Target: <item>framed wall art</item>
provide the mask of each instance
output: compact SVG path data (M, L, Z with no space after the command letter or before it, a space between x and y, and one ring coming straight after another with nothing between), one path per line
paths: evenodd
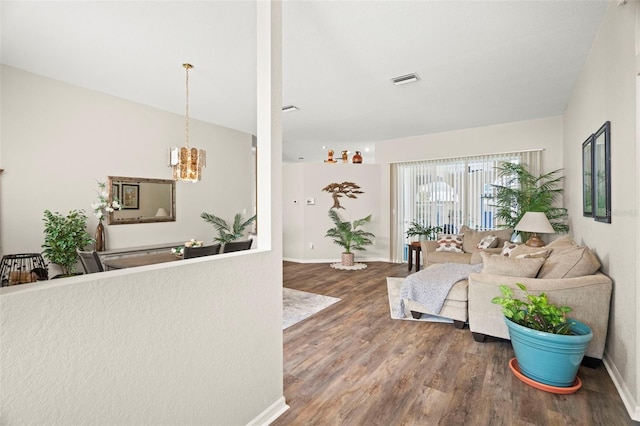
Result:
M140 204L139 195L139 184L121 184L122 195L121 204L123 209L139 209L139 202Z
M595 220L600 222L611 223L611 135L610 122L607 120L593 136L592 154L593 156L592 182L593 188L593 207Z
M583 216L588 217L594 217L593 200L593 176L592 172L593 168L593 145L594 135L591 135L582 145L582 157L583 203Z

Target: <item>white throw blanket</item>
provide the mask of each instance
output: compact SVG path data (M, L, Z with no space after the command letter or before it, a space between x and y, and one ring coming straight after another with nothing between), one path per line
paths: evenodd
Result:
M468 278L471 273L482 271L483 263L473 265L452 263L445 263L443 264L437 264L406 277L400 289L400 312L405 316L407 316L404 303L404 299L408 299L416 302L426 307L430 313L437 314L439 313L449 292L455 283Z

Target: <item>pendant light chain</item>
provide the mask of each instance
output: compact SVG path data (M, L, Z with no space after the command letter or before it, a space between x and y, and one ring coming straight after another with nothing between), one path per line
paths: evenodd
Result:
M185 62L183 65L186 71L186 98L185 121L185 146L189 147L190 136L189 117L189 71L193 66Z

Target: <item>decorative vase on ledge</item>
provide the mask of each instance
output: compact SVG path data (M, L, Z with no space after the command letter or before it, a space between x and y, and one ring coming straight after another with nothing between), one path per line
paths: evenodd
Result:
M361 164L362 162L362 158L361 153L360 151L356 151L352 159L352 163L355 164Z
M101 220L97 226L95 236L95 251L104 251L106 246L105 233L104 227Z

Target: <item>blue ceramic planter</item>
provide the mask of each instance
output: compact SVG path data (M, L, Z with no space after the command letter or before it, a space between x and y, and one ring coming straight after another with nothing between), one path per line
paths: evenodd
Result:
M557 387L569 387L574 384L577 372L586 350L593 336L591 329L586 325L576 320L570 320L572 335L560 335L533 330L515 323L505 317L505 321L508 327L512 344L521 372L526 376L538 382Z

